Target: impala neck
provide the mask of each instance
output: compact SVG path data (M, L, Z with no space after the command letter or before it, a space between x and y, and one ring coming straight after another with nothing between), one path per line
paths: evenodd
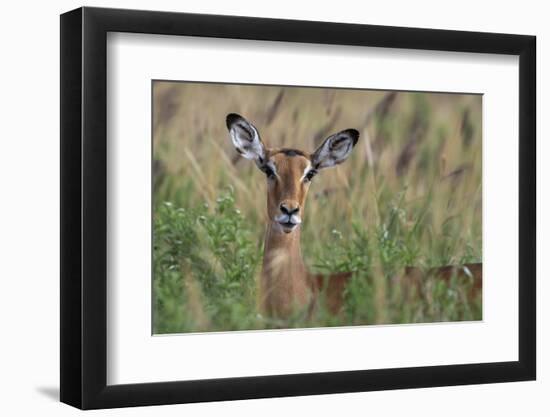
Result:
M308 273L301 255L300 240L300 228L288 234L278 230L278 226L270 223L267 229L265 240L262 276L262 294L264 307L271 313L278 316L288 316L296 305L303 305L309 300L310 292Z

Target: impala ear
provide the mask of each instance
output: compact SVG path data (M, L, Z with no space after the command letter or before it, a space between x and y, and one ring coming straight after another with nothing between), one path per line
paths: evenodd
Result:
M354 129L348 129L328 137L311 156L312 166L316 169L321 169L331 167L339 164L345 161L351 153L359 138L359 132Z
M240 115L233 113L227 115L226 119L226 123L233 144L238 153L242 155L244 158L254 160L258 166L264 166L266 155L266 149L260 138L258 131L253 125Z

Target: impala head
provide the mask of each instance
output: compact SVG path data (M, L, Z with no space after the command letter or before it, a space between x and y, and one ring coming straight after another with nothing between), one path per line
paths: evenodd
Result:
M247 159L253 160L257 166L267 176L267 199L268 215L276 230L289 233L299 227L302 221L305 199L312 179L320 170L334 166L345 161L350 154L359 137L359 131L352 129L348 129L330 136L311 154L300 150L283 148L277 149L267 148L262 141L256 128L240 115L232 113L227 116L226 122L232 142L238 153Z

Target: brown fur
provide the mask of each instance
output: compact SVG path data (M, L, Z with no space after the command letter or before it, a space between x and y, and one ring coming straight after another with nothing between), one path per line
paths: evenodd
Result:
M326 276L322 275L315 275L315 280L314 282L316 286L315 291L316 294L322 294L321 297L323 298L324 304L328 311L335 315L340 313L344 304L345 298L344 300L345 290L347 285L352 276L353 272L342 272Z
M344 301L344 292L347 284L352 275L351 271L328 275L312 274L308 271L301 257L300 240L300 229L288 234L277 233L269 228L266 234L262 275L260 285L260 295L262 311L269 316L285 318L296 312L304 312L308 307L310 315L314 311L320 298L322 299L325 307L333 314L337 315L341 311Z
M300 180L307 166L311 163L308 157L301 152L286 152L275 149L270 151L268 157L276 164L278 181L268 181L267 200L267 207L269 222L265 238L263 267L260 285L260 298L262 309L267 315L283 318L290 316L294 312L305 311L306 308L316 304L320 293L323 292L327 308L333 313L338 313L343 304L345 286L352 273L340 273L327 276L310 274L302 260L300 242L300 227L290 233L281 232L278 225L271 220L278 214L280 204L285 203L288 207L299 208L298 214L302 217L309 184Z
M472 284L468 296L472 299L476 297L482 290L482 278L483 268L482 263L470 263L459 266L454 265L439 267L426 270L416 267L405 267L403 285L409 288L413 288L420 293L423 287L424 280L431 277L435 277L444 281L449 285L453 277L460 280L472 280Z

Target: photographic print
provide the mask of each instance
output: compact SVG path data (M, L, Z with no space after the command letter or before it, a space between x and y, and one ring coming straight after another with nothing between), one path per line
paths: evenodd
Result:
M152 299L153 334L161 334L468 321L482 320L482 95L470 94L259 85L154 80L152 84L153 208Z

